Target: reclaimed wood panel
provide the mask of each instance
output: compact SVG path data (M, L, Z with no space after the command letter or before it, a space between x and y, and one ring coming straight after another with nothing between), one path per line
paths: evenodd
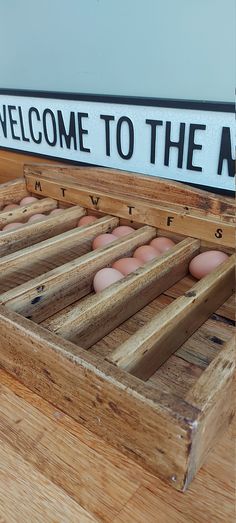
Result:
M108 358L110 362L142 379L148 379L161 364L186 341L195 330L206 321L216 308L226 300L234 291L235 256L231 256L228 260L208 275L193 286L192 289L180 297L158 314L127 341L116 349Z
M211 215L207 216L196 209L188 210L180 208L174 203L172 194L172 200L168 204L159 203L154 200L148 202L144 199L133 196L135 195L125 196L113 192L107 193L101 190L91 190L91 187L86 187L79 185L78 180L71 181L67 176L64 180L58 180L58 176L52 171L55 177L50 176L31 174L30 169L25 170L26 183L28 191L43 196L47 195L60 201L64 201L68 203L79 204L89 209L100 211L127 219L132 218L133 220L177 233L208 241L213 242L219 245L233 248L235 243L233 217L223 219L223 216ZM159 187L159 180L156 182Z

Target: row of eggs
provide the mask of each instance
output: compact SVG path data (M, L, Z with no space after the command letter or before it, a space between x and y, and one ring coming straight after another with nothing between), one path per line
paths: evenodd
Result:
M18 229L28 224L41 221L46 219L51 215L53 215L59 212L61 213L64 209L57 209L59 208L52 210L49 214L37 213L37 212L28 219L27 222L13 222L6 225L2 228L2 231L9 231ZM38 198L30 196L27 196L22 199L18 204L14 203L8 204L1 209L1 212L6 212L18 209L22 207L36 203L38 200Z
M146 263L159 256L176 245L171 239L163 237L156 237L149 244L138 247L134 252L132 257L125 257L114 262L111 268L103 268L96 273L93 281L93 285L95 292L99 292L137 269ZM189 271L192 276L199 280L211 272L228 258L227 254L220 251L213 250L204 252L194 257L189 264ZM118 226L110 233L102 234L98 236L93 240L92 246L93 250L104 246L118 239L117 238L134 232L133 228L129 226ZM80 219L78 225L85 225L96 220L95 216L85 216Z
M146 263L159 256L174 246L175 244L171 239L163 237L157 237L152 240L149 245L144 245L137 248L134 252L132 257L125 257L118 260L109 268L102 269L96 273L93 284L95 292L98 292L124 277L137 269ZM189 265L189 273L197 279L200 279L208 274L228 258L228 255L220 251L207 251L198 255L192 259ZM118 238L132 233L135 229L129 226L118 226L110 233L99 234L93 241L92 246L93 250L104 246L114 241ZM6 224L1 231L8 231L17 229L24 226L28 223L38 222L46 219L51 215L63 212L63 209L56 209L51 211L48 215L36 213L30 217L26 223L17 222ZM15 203L7 205L0 210L4 212L13 210L28 205L35 203L39 200L36 197L28 196L22 199L18 204ZM97 217L90 215L85 215L78 222L77 226L85 226L97 220Z

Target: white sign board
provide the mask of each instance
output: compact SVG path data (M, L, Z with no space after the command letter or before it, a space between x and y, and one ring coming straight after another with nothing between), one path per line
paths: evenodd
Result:
M2 90L0 92L0 148L95 165L121 169L220 189L234 190L234 119L233 104L208 102L193 102L158 99L133 98L105 96Z

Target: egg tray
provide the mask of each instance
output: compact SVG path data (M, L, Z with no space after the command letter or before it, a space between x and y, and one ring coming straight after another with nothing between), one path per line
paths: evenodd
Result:
M129 457L179 490L185 490L215 443L227 428L234 414L233 383L235 353L233 337L234 311L233 295L234 285L234 208L232 199L156 178L101 168L77 168L40 165L27 165L24 170L24 178L0 185L0 204L18 201L28 194L39 195L39 201L27 207L0 213L0 225L26 219L35 212L47 212L58 206L64 207L63 212L18 230L0 233L0 365L34 391L51 402ZM98 294L93 294L92 283L95 272L122 257L130 256L137 247L150 242L157 234L172 238L177 243L173 248ZM230 258L198 283L188 273L189 262L197 253L214 248L227 252ZM109 232L119 224L131 224L136 231L92 252L92 239L101 233ZM76 227L78 219L89 211L98 217L97 221L82 227Z

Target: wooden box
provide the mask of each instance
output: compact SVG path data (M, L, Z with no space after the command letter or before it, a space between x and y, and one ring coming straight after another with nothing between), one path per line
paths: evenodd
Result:
M0 185L0 205L18 201L26 194L37 194L41 200L27 207L0 213L0 227L9 222L25 221L36 212L48 212L60 205L62 212L50 216L44 221L27 225L16 231L0 232L0 287L0 365L30 388L60 408L130 457L179 490L185 490L216 441L227 428L234 414L233 383L235 353L233 337L234 311L234 208L232 199L154 178L105 169L30 165L25 167L25 177ZM122 257L131 255L137 246L150 242L156 235L168 236L177 243L173 248L98 294L93 294L92 283L95 272ZM209 275L197 282L188 273L189 262L198 252L218 248L231 256ZM110 231L119 224L132 224L136 231L102 248L91 251L92 240L99 234ZM78 219L88 211L98 216L98 220L86 226L76 227Z

